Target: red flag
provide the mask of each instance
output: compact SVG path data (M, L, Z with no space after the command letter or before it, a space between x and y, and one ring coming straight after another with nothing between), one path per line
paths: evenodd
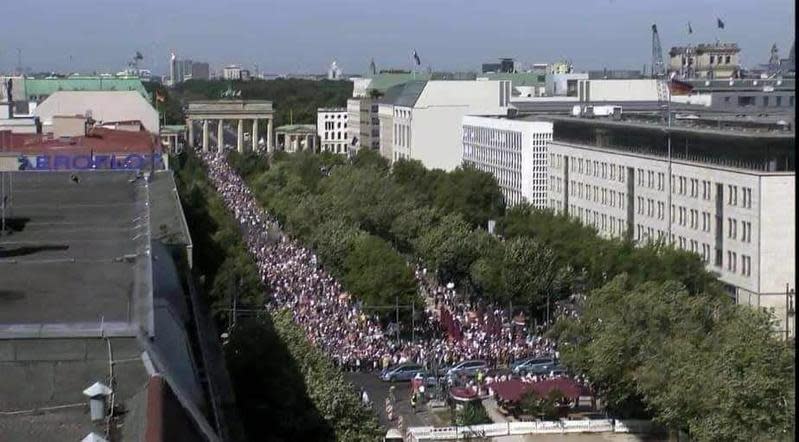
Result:
M677 78L672 78L669 82L669 88L671 95L688 95L692 91L693 87L691 84L675 79Z

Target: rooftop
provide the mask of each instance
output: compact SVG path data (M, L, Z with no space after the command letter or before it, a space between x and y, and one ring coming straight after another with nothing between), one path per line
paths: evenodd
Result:
M146 222L148 191L145 180L136 178L136 172L15 172L7 175L13 183L8 212L12 233L0 238L0 333L26 330L34 336L47 332L69 335L87 333L92 330L99 334L100 324L126 336L135 336L139 327L148 329L151 318L151 284L147 270L149 266L149 226Z
M316 134L317 130L316 125L310 124L295 124L291 125L285 125L275 128L275 132L290 133L311 133Z
M392 87L388 89L380 100L381 103L387 103L403 107L413 107L418 99L421 95L427 83L427 80L413 80Z
M5 440L78 440L92 430L102 434L108 429L112 440L140 441L146 431L148 440L217 440L204 384L216 381L200 380L200 363L207 355L191 343L195 337L190 328L192 313L172 254L163 243L183 246L190 241L170 171L156 172L150 182L135 171L94 171L72 172L14 172L5 174L10 233L0 236L0 373L0 432ZM113 387L115 402L125 407L108 427L90 422L84 388L98 381ZM158 226L158 234L150 235L154 226Z
M43 153L60 154L117 153L148 153L161 151L161 147L155 136L146 131L140 131L118 130L101 127L92 127L86 136L55 138L49 135L21 134L9 134L5 136L0 136L0 152L10 152L20 154L39 154Z
M658 121L659 115L650 115L647 123L645 114L631 115L624 114L624 120L618 122L608 118L580 118L569 116L526 116L525 119L554 122L553 137L555 141L604 149L654 156L667 156L667 139L671 133L672 158L698 163L758 172L786 172L795 171L795 133L774 130L759 132L737 128L719 128L683 126L679 123L668 128Z
M145 98L149 100L149 96L141 80L136 77L126 77L75 76L63 78L46 78L42 79L30 78L24 78L23 87L26 97L35 97L39 98L50 95L58 91L134 91L138 92Z

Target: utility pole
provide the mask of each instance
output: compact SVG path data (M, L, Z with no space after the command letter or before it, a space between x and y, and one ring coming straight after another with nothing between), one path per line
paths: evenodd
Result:
M0 215L0 236L5 235L6 227L6 218L5 214L6 204L5 181L5 172L0 175L1 188L2 188L0 195L1 200L0 201L2 212Z
M790 338L789 315L790 309L790 294L791 292L789 288L789 283L786 283L786 296L785 331L785 338L787 342Z
M397 294L395 297L396 306L395 307L396 317L395 315L396 321L396 330L395 328L396 334L396 338L398 345L399 343L399 298Z

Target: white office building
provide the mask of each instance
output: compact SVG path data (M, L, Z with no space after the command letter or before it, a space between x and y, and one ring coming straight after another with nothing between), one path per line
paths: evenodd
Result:
M237 65L228 65L223 68L223 78L226 80L242 80L242 68Z
M700 255L710 271L717 273L731 295L740 303L774 309L776 318L793 333L794 322L785 319L793 308L785 309L788 298L786 291L795 288L795 171L777 172L728 167L712 163L675 159L670 162L664 157L559 141L549 143L550 182L549 187L550 206L595 227L602 235L627 237L638 242L663 240Z
M378 109L378 118L380 122L380 152L393 162L399 159L416 159L429 169L439 169L450 171L461 165L463 152L462 119L467 115L506 116L511 95L511 81L412 81L388 89Z
M514 120L503 118L475 116L464 116L463 121L463 163L494 175L504 195L506 204L511 205L527 202L538 208L548 207L548 199L547 195L549 171L547 144L552 140L553 123L536 121Z
M348 112L346 108L319 108L317 114L317 131L320 141L320 150L340 154L344 154L348 153L349 142L348 131Z

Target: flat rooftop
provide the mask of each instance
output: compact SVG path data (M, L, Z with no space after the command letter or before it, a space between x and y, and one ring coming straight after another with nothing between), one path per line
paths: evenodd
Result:
M8 229L6 234L0 237L0 337L4 330L28 330L36 336L44 330L67 335L105 326L130 334L147 314L144 304L152 302L150 259L150 243L147 182L133 171L87 171L83 172L13 172L4 174L8 207L6 211Z
M779 129L776 121L770 120L750 118L733 118L728 115L712 114L702 116L693 114L697 118L690 118L682 119L678 116L673 116L670 128L664 123L659 113L641 114L623 115L621 120L616 120L606 117L585 118L568 115L538 116L528 116L523 118L529 120L543 120L567 122L600 127L625 128L648 130L656 130L666 133L689 133L720 136L725 137L747 137L787 139L795 139L794 131Z

